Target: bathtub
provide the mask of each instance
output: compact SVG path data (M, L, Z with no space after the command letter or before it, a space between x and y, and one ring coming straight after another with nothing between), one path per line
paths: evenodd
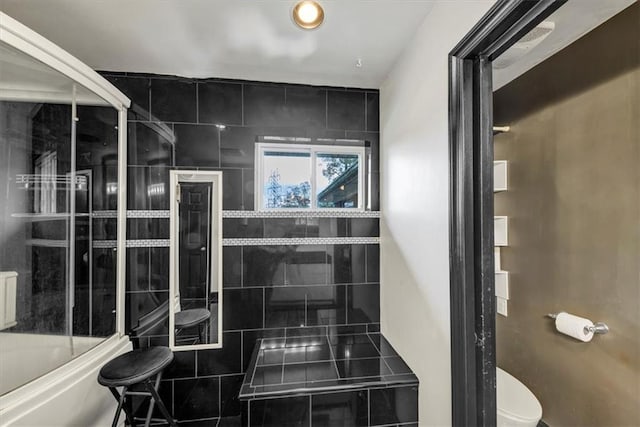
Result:
M131 350L131 344L127 335L120 337L115 335L108 338L74 337L74 348L77 353L85 352L67 363L63 362L69 353L69 338L60 336L25 334L0 333L0 379L3 388L10 389L21 380L15 374L23 372L30 367L36 370L31 377L49 369L53 370L18 388L0 397L0 426L9 426L50 427L57 426L101 426L110 425L116 408L115 400L107 388L100 386L97 382L98 371L108 361L118 355ZM50 357L42 358L44 351ZM20 353L13 351L20 348Z

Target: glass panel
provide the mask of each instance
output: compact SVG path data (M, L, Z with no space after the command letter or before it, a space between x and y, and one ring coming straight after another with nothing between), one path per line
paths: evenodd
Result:
M68 362L115 332L115 253L112 249L95 251L93 247L93 211L104 196L103 182L117 183L117 113L107 103L65 76L19 51L0 43L0 183L4 201L0 210L0 295L5 296L0 308L0 396ZM116 209L115 199L108 209Z
M263 159L263 208L311 208L311 153L305 152L265 151Z
M211 229L213 187L211 182L184 182L180 184L179 225L179 287L174 295L175 301L175 344L179 346L184 345L213 344L218 342L218 289L211 281L211 243Z
M316 176L317 204L318 208L358 208L359 173L359 156L355 154L329 153L318 153L316 157Z

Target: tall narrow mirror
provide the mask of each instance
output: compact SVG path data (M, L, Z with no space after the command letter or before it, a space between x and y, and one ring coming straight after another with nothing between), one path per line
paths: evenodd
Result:
M171 199L170 216L170 324L169 338L170 346L173 350L189 350L203 348L220 348L222 344L222 246L222 220L221 216L222 198L222 172L180 170L170 172Z

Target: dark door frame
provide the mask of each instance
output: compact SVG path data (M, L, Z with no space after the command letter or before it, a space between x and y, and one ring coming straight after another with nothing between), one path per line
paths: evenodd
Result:
M567 0L499 0L449 54L449 146L450 168L450 264L452 419L454 426L496 426L495 326L493 204L493 156L492 61L563 4Z

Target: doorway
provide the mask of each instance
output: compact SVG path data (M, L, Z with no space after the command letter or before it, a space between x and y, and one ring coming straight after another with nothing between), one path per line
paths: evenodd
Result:
M496 4L450 54L450 237L452 377L453 425L496 425L496 298L495 215L505 213L494 210L494 124L509 125L494 122L494 106L492 101L494 88L494 61L564 5L564 1L504 1ZM535 307L540 313L536 321L550 339L564 340L554 330L552 320L543 318L547 312L541 307ZM558 304L547 311L571 310L572 302L556 298ZM636 37L635 49L631 47L628 53L637 60L638 50ZM610 363L619 357L605 351ZM614 388L623 383L614 380ZM540 88L534 86L530 91L535 91ZM513 108L502 105L503 110ZM568 343L559 341L562 346Z

